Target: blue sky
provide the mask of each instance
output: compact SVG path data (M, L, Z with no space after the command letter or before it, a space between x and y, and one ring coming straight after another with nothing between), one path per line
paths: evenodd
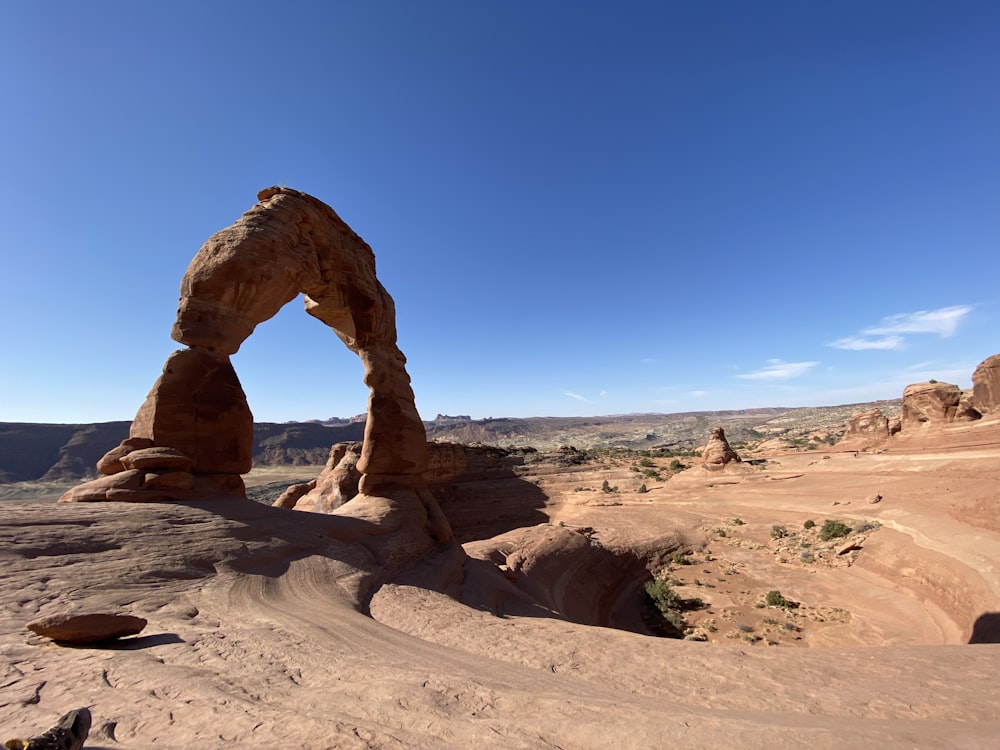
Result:
M396 300L400 347L406 353L420 412L496 416L579 415L837 404L898 397L906 384L932 378L967 386L975 364L1000 350L1000 4L993 2L801 2L445 2L70 2L0 3L0 100L3 104L0 199L0 421L79 422L131 419L175 344L169 337L182 273L202 242L253 205L257 190L276 183L304 190L329 203L375 249L380 279ZM295 301L257 330L233 359L257 420L280 421L355 415L366 408L360 362Z

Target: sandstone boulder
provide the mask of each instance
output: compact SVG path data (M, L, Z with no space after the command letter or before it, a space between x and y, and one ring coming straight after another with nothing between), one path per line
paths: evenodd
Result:
M869 410L852 414L845 435L838 444L838 448L844 450L863 450L883 444L888 440L890 433L890 421L877 407Z
M982 414L994 414L1000 412L1000 353L986 359L977 366L972 376L972 400L974 408Z
M707 468L721 468L731 463L741 463L742 460L729 444L725 436L724 430L721 426L715 428L702 454L702 464Z
M137 634L145 628L147 622L144 618L128 615L104 613L78 614L61 613L40 618L27 624L27 628L37 634L63 643L92 643L116 639Z
M962 397L962 391L957 385L930 381L909 385L904 389L901 411L901 429L903 433L927 425L944 425L954 420Z

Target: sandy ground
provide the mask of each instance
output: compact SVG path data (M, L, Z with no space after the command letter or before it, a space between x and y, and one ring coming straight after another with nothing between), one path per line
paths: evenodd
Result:
M531 479L551 496L549 536L591 526L595 549L651 549L667 540L693 564L668 561L656 572L705 605L684 615L691 629L710 642L671 640L569 622L503 589L504 574L486 561L469 563L456 546L441 545L392 567L385 553L406 530L376 530L353 518L304 514L235 500L201 505L3 503L0 591L0 733L14 737L49 726L60 713L79 705L90 706L95 722L87 748L293 747L298 748L511 748L764 747L996 748L1000 730L1000 647L996 622L1000 615L1000 444L982 430L973 439L876 455L810 453L775 457L749 474L700 475L692 469L662 483L643 479L627 465L611 464ZM112 645L71 648L50 643L24 629L35 616L66 610L129 612L150 620L144 634ZM838 555L803 527L807 520L876 524L852 552ZM795 610L756 606L771 589L800 604ZM554 581L564 601L590 570ZM605 477L619 492L599 491ZM772 540L775 523L790 533Z

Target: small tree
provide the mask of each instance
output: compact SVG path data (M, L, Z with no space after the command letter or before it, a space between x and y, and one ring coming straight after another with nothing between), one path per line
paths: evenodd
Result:
M836 520L828 519L820 529L819 536L822 541L829 541L836 538L845 537L851 533L852 529L843 522Z

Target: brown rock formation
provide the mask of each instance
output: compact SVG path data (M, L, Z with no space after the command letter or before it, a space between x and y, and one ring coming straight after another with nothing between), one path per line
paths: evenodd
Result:
M847 429L843 438L837 445L838 449L847 450L863 450L884 444L889 438L890 432L890 426L889 419L877 407L869 410L852 414Z
M101 471L109 475L71 490L61 500L148 499L207 497L216 492L245 495L239 474L249 471L253 429L251 412L229 359L258 324L272 317L284 304L304 293L306 311L331 327L340 339L361 358L370 392L364 440L357 463L360 493L371 497L399 491L420 498L437 538L450 539L450 530L439 523L440 510L424 486L423 475L427 463L425 431L416 409L403 354L397 346L394 302L376 277L374 252L329 206L299 191L274 186L258 193L258 202L233 225L213 235L195 255L181 283L181 298L171 337L190 348L173 353L131 426L130 445L121 445L100 461ZM141 469L126 469L123 459L138 448L171 448L191 461L192 483L179 476L163 478L164 471L178 471L176 465L146 465Z
M958 419L976 419L980 415L967 407L960 410L963 393L957 385L930 381L909 385L904 389L901 411L901 430L903 434L926 425L943 425Z
M111 640L137 634L145 628L147 620L137 616L103 613L81 614L70 614L62 613L37 619L27 624L27 628L37 634L58 641L69 643L90 643Z
M987 358L979 364L972 375L972 400L974 408L982 414L994 414L1000 412L1000 353Z
M741 463L742 460L729 444L725 436L722 426L715 428L702 455L702 464L706 469L721 468L731 463Z
M545 517L538 512L548 498L534 483L524 481L518 474L525 461L522 454L495 447L429 442L427 446L428 464L423 476L427 489L437 501L456 537L464 540L504 533L512 528L545 522ZM314 481L289 487L275 502L274 506L318 513L335 513L358 494L362 475L358 469L362 443L339 443L332 447L326 466Z

